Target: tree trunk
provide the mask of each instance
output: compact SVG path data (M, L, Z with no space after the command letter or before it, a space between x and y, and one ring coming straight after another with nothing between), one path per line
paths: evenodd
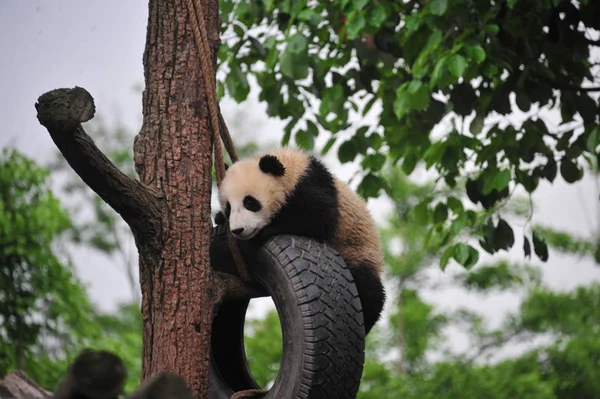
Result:
M134 162L141 182L126 176L98 149L80 124L94 117L95 107L92 95L81 87L56 89L41 95L36 104L37 116L69 164L88 186L121 215L131 228L138 248L142 297L143 333L142 379L146 380L160 371L172 371L184 378L196 398L207 398L210 339L214 305L223 298L253 295L256 289L233 276L211 271L209 248L212 223L210 218L212 129L210 125L206 91L216 89L205 87L191 24L191 14L186 0L150 0L148 29L144 60L146 85L143 97L143 126L134 143ZM217 0L200 0L202 5L214 69L219 41Z
M213 307L217 294L211 283L212 277L209 261L211 178L211 129L205 87L186 0L150 0L147 39L144 55L145 89L143 96L143 125L134 145L134 157L137 171L142 182L162 196L166 206L155 242L139 242L143 325L143 350L142 379L146 379L161 370L171 370L183 376L197 398L206 398L208 394L208 365ZM218 2L213 0L201 0L206 18L206 27L215 62L218 43Z

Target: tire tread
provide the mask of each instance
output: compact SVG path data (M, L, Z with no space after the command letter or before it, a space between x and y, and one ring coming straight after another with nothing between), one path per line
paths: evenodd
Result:
M303 356L303 375L298 399L331 398L355 398L360 384L364 360L364 325L360 300L351 275L339 253L329 246L301 237L281 235L271 239L265 246L264 250L276 259L289 277L297 296L303 317L304 343L306 349Z

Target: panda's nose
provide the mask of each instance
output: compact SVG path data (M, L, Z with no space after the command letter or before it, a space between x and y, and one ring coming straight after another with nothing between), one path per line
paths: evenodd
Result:
M234 235L238 235L242 233L244 230L244 228L239 228L231 230Z

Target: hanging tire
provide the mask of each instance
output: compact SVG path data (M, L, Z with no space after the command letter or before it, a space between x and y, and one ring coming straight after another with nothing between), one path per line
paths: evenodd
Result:
M283 340L283 350L279 373L265 398L292 399L355 399L359 387L364 361L364 329L361 303L351 275L340 255L330 247L302 237L282 235L271 239L252 256L252 261L247 263L251 277L265 289L265 295L271 296L280 318ZM235 391L259 388L248 367L244 346L244 323L246 311L250 298L222 303L213 322L212 332L210 374L210 399L229 399ZM213 229L213 239L211 245L211 262L216 270L234 273L235 266L227 247L223 225ZM247 251L241 248L245 256Z

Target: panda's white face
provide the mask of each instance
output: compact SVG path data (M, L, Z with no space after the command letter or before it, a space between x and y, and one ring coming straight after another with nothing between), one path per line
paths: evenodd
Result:
M228 197L225 207L225 214L229 221L229 225L233 235L238 239L247 240L252 238L271 221L271 215L264 208L263 204L256 198L248 193L248 195Z
M279 210L285 199L284 189L279 178L261 170L256 159L236 161L228 170L219 188L219 198L221 209L229 221L229 228L235 237L242 240L248 240L256 236L261 229L268 225Z

